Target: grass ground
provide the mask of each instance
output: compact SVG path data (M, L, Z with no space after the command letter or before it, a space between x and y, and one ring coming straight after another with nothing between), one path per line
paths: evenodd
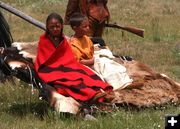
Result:
M165 0L109 0L108 6L111 14L110 23L116 22L120 24L133 26L145 29L145 39L124 31L115 29L105 29L103 37L110 48L115 54L122 55L131 55L134 59L139 60L147 64L159 72L166 74L175 80L180 82L180 28L179 24L180 18L180 0L173 0L169 1ZM23 129L27 128L32 129L52 129L50 128L59 129L74 129L72 128L81 129L125 129L163 129L165 123L164 119L166 114L175 114L180 112L180 108L179 105L165 105L160 107L138 110L124 108L120 108L118 112L114 112L106 115L97 114L98 121L85 121L80 117L59 115L48 107L47 103L38 100L37 94L31 95L31 87L26 84L17 82L14 84L8 82L5 84L0 84L0 129ZM1 0L7 3L29 15L45 23L46 16L51 12L59 12L64 18L65 8L66 10L67 0ZM15 41L33 41L38 40L43 31L37 28L14 15L6 11L1 10L7 19L11 29L11 31ZM64 30L65 34L69 36L73 33L69 27L65 25Z

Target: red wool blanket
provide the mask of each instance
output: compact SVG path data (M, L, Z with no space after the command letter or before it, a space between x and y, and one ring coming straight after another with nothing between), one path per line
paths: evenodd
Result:
M96 93L100 92L100 89L107 90L112 89L112 87L108 85L108 84L104 82L93 72L75 60L75 58L67 41L65 37L64 36L64 40L60 43L58 47L56 49L54 46L47 36L45 34L40 37L40 42L39 40L37 55L35 63L35 68L40 78L45 82L56 88L58 93L59 93L66 96L70 96L77 100L86 101L91 99Z

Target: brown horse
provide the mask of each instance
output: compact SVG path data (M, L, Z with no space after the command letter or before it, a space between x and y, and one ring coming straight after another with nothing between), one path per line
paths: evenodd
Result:
M69 0L68 3L66 11L65 20L65 24L69 24L69 20L72 14L76 12L82 13L84 15L88 17L90 24L90 30L88 34L89 36L96 37L102 37L103 31L105 27L105 23L108 22L110 15L109 11L107 7L107 0Z

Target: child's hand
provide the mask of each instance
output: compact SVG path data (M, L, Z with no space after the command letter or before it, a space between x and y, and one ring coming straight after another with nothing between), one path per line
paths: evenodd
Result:
M86 59L80 60L80 64L81 63L85 65L90 66L94 65L94 56L93 58L85 60Z

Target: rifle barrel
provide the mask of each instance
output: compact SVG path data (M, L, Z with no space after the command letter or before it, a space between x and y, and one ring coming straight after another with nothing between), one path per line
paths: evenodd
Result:
M144 29L142 29L134 27L125 26L121 26L117 24L105 24L106 27L108 27L120 29L125 30L132 33L137 35L141 37L144 37Z

